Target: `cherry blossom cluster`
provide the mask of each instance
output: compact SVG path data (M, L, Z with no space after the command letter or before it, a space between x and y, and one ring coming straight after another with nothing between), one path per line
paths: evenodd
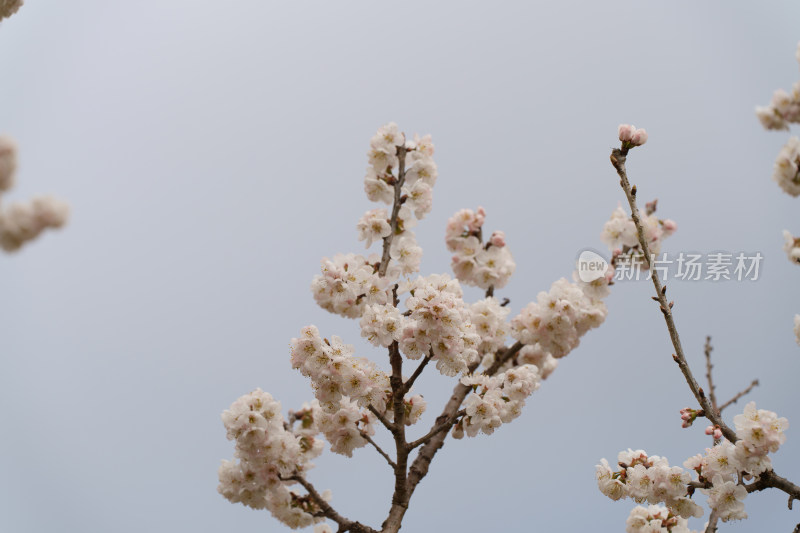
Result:
M350 457L354 449L362 447L367 444L366 436L372 436L375 432L374 426L375 416L369 411L360 409L356 403L345 397L339 400L339 408L333 412L329 412L322 408L317 400L312 401L311 404L304 404L302 410L295 412L290 411L290 417L301 422L300 426L296 433L309 437L314 437L318 432L322 432L329 443L332 452Z
M463 301L463 293L457 280L453 280L445 274L418 278L404 285L401 291L410 293L404 304L409 311L408 322L404 325L399 341L399 349L408 359L418 359L426 355L436 362L436 367L443 375L452 376L466 372L469 364L479 360L478 347L481 342L481 338L470 321L470 313Z
M362 315L365 306L373 304L386 304L389 300L388 289L391 283L388 278L379 276L376 265L380 262L380 257L373 255L366 257L355 254L336 254L332 259L323 258L321 268L321 274L314 277L311 288L315 300L319 306L328 311L349 318L357 318Z
M486 214L483 208L479 207L475 213L469 209L460 210L448 220L445 239L448 250L454 253L451 264L454 274L464 284L484 289L504 287L516 268L513 258L506 245L504 231L495 231L484 244L482 238L482 228Z
M493 297L488 297L469 305L470 319L481 340L478 346L478 353L481 358L481 366L485 368L491 367L511 330L510 324L506 322L510 310ZM523 345L517 354L515 360L509 360L500 369L506 370L518 365L532 365L538 368L539 379L544 380L554 371L559 361L537 343L532 345ZM593 287L597 283L593 282L584 286Z
M374 242L394 234L390 244L390 254L401 274L408 275L419 271L422 249L417 245L415 235L409 230L432 209L432 190L438 175L437 167L433 159L434 146L429 135L422 137L416 134L413 140L407 140L395 123L389 123L378 130L371 140L368 155L369 166L365 178L364 187L369 200L394 205L398 199L397 223L395 228L390 227L391 216L386 209L372 209L362 217L357 226L359 240L365 240L367 248ZM399 190L394 186L400 184Z
M602 459L600 464L596 466L596 477L600 491L614 501L629 497L639 503L647 501L652 504L665 503L672 513L687 519L693 516L702 516L702 509L688 497L688 485L691 480L691 474L679 466L670 466L667 459L659 456L648 456L644 450L629 450L618 453L618 464L621 470L613 471L606 459Z
M651 505L647 507L636 506L631 512L626 522L626 533L697 533L689 528L687 519L679 515L675 515L669 508L658 505Z
M26 202L16 202L5 205L0 205L0 248L8 252L17 251L26 243L36 238L44 231L49 228L61 228L67 221L69 210L67 204L50 196L40 196ZM0 135L0 196L13 187L17 165L17 150L16 143L8 137Z
M743 501L748 491L739 479L751 479L773 468L768 454L776 452L786 438L784 432L788 427L787 420L770 411L757 409L754 402L749 402L742 413L733 418L736 431L736 443L724 440L707 449L705 455L699 454L686 460L684 464L686 471L678 467L670 467L665 459L655 456L650 457L642 450L622 452L618 456L619 471L614 471L604 458L595 468L599 490L614 501L628 497L640 503L646 501L652 504L665 503L669 512L681 517L702 516L702 509L690 499L689 485L692 480L690 472L696 475L696 481L708 496L708 503L722 521L737 520L746 518ZM698 412L688 408L681 411L683 426L687 427L698 416ZM722 433L712 426L710 433L718 442L722 437Z
M454 426L453 433L454 438L461 438L464 434L474 438L478 433L491 434L502 424L510 422L521 414L526 398L539 388L539 371L535 365L525 364L490 377L482 374L462 378L461 383L473 387L473 391L465 399L465 416Z
M271 395L258 389L239 398L222 415L228 438L236 442L235 461L223 461L219 469L219 492L232 503L240 503L255 509L267 509L280 521L293 528L306 527L322 520L314 516L320 510L313 501L289 488L291 483L288 479L312 466L310 461L322 452L322 441L313 437L319 432L313 420L308 425L304 422L300 431L292 431L281 413L281 404L273 399Z
M636 227L631 217L619 206L613 211L609 220L605 224L600 238L612 251L615 258L628 258L632 261L642 257ZM659 219L655 214L656 206L655 202L651 202L642 220L645 235L651 254L657 255L660 253L663 240L673 234L677 228L677 224L671 219Z
M468 306L469 319L480 338L477 350L483 361L483 366L488 368L494 361L494 354L504 346L510 330L506 320L511 310L504 306L494 297L487 297Z
M359 239L368 247L380 242L380 255L338 254L322 260L321 271L310 284L314 299L324 310L358 320L362 337L375 346L387 349L391 368L391 376L372 361L355 356L354 348L337 337L323 338L315 326L307 326L290 343L291 366L310 379L315 399L283 420L278 402L259 390L240 399L222 416L230 439L236 440L236 462L224 462L220 470L220 493L233 502L270 510L277 518L292 527L314 526L317 533L332 531L328 525L320 523L323 516L337 522L341 530L375 531L340 517L303 476L322 449L321 433L333 452L351 457L355 449L371 444L392 467L397 481L389 520L394 520L391 531L397 531L410 494L418 481L411 478L423 472L449 432L458 438L490 433L519 416L526 400L556 368L558 361L578 345L581 336L604 321L607 311L602 299L608 295L614 268L592 281L560 279L509 323L508 299L496 300L494 290L504 287L516 267L500 230L483 240L484 209L459 211L446 225L446 243L453 256L455 279L446 274L418 276L422 252L411 229L430 211L437 173L430 136L407 140L394 123L381 127L371 140L364 186L368 199L389 205L368 210L356 224ZM428 434L416 440L406 440L405 427L417 423L428 405L422 395L412 393L415 380L427 366L434 366L443 375L460 378L449 403ZM372 439L377 420L395 439L395 460ZM461 282L486 289L486 297L472 304L464 303ZM410 378L404 375L405 360L420 360ZM290 490L298 482L307 493ZM519 341L507 348L508 336ZM412 463L408 453L420 449Z
M607 309L602 300L594 298L581 287L590 284L572 283L562 278L553 283L549 292L540 292L537 297L537 301L529 304L516 316L511 321L511 336L525 345L539 345L537 349L557 359L565 356L578 346L581 337L589 330L602 324L607 314ZM599 279L608 282L608 278L604 277Z
M315 395L321 406L327 413L336 413L341 407L342 398L347 397L366 409L370 405L381 411L385 411L387 398L390 393L389 377L369 359L353 357L354 349L352 345L344 344L339 337L333 336L330 341L321 337L317 328L312 325L302 329L300 338L293 338L291 342L291 365L311 380Z
M783 234L784 238L784 244L783 249L786 253L789 260L793 263L800 264L800 239L793 236L788 230L784 230Z
M0 21L11 16L15 14L24 3L24 0L0 0Z
M781 188L786 193L794 197L800 196L800 138L792 136L781 149L775 161L773 173L773 179Z
M618 128L618 136L624 148L629 148L644 145L649 137L645 129L638 129L634 126L629 124L620 124Z
M541 380L545 380L555 370L558 365L558 360L550 353L544 350L541 345L537 344L523 346L519 352L517 358L519 364L530 364L536 366L539 371L539 376Z
M388 289L400 275L410 275L419 271L422 252L411 229L429 212L432 206L432 189L437 177L437 168L433 158L434 148L429 135L408 141L395 123L391 123L380 128L371 141L367 155L369 163L364 183L366 193L369 200L398 206L395 228L391 224L392 215L385 207L367 211L357 223L358 240L365 241L367 248L390 237L389 257L392 261L383 276L378 271L382 256L374 255L338 254L331 259L323 258L321 273L313 279L311 289L315 299L322 308L349 318L362 317L365 305L386 304L389 300ZM395 199L395 187L398 183L400 197Z
M771 102L768 106L756 107L756 115L765 129L770 130L788 130L791 123L800 123L800 81L794 83L790 93L780 88L774 92ZM785 192L794 197L800 196L800 138L792 136L779 153L774 164L773 179L781 188ZM798 44L798 60L800 63L800 44Z

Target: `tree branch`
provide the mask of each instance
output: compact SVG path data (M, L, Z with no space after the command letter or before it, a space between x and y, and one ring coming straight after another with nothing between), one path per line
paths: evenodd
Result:
M662 286L657 271L653 270L650 250L644 234L644 229L636 202L635 195L635 188L631 187L627 176L625 164L628 148L613 149L610 159L620 178L620 185L625 193L631 210L631 215L637 230L638 240L644 254L648 261L648 266L656 293L655 299L660 305L675 352L672 357L678 365L690 389L711 423L718 426L726 439L732 443L736 443L738 439L734 431L724 423L719 413L713 407L702 389L698 385L690 369L684 354L672 313L673 302L668 302L666 298L666 286ZM747 487L748 492L759 490L769 487L777 488L796 499L800 499L800 487L770 470L760 474L757 481Z
M656 292L655 300L660 304L660 308L664 317L675 352L673 356L694 396L712 423L719 426L724 436L731 442L736 442L735 432L724 423L696 381L689 367L684 354L671 310L672 304L668 302L665 295L667 289L662 286L658 273L652 268L650 249L644 233L644 229L635 197L628 179L625 165L628 148L613 149L610 159L620 178L620 184L626 196L631 210L632 218L637 229L638 240L651 273L651 279Z
M368 408L388 430L393 434L394 434L396 430L395 425L391 422L382 414L370 404Z
M377 531L356 521L352 521L342 516L331 507L328 503L316 490L312 484L308 481L299 473L295 473L293 476L281 479L287 480L296 481L304 487L316 505L321 509L324 516L334 521L340 526L338 531L345 532L350 531L354 533L378 533Z
M521 349L525 345L518 341L510 347L505 349L501 357L496 357L494 362L484 373L485 375L492 376L509 360L515 356Z
M394 185L394 198L392 211L390 221L390 226L391 230L389 235L383 239L383 245L382 256L378 271L379 276L384 277L390 260L390 249L392 241L398 229L398 215L401 204L402 187L404 183L406 174L405 167L405 160L407 151L405 145L401 146L397 146L398 168L398 175L397 180Z
M735 396L721 406L720 405L719 411L721 411L727 407L737 402L741 398L750 392L754 387L759 385L759 380L757 379L752 381L750 385L745 389L736 394Z
M465 415L466 411L463 409L459 411L452 417L441 424L435 426L424 436L408 444L409 451L419 446L428 442L435 435L442 431L449 430L455 423L457 419Z
M427 475L431 461L437 452L443 445L448 433L444 429L433 434L430 439L421 448L411 466L408 477L409 493L412 494L419 482ZM454 422L464 400L473 387L458 383L442 412L436 420L432 430L447 424L451 419L450 428ZM501 355L496 356L495 362L483 373L491 376L520 350L524 346L519 341L510 347L504 348ZM477 363L469 367L470 373L477 369Z
M360 435L375 448L380 455L384 457L384 458L392 468L393 470L397 471L397 465L390 457L367 433L362 430Z
M403 395L409 391L413 385L416 380L430 361L433 355L429 354L422 361L416 369L410 378L404 383L403 388Z
M718 518L718 514L716 510L712 509L709 518L708 525L705 530L705 533L716 533L718 530L717 526Z

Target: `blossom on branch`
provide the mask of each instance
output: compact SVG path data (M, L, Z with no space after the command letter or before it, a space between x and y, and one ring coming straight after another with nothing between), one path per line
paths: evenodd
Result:
M331 531L324 518L337 522L340 531L375 533L374 529L340 516L305 477L313 458L321 453L324 436L332 452L351 457L356 449L371 445L390 466L396 479L391 509L381 531L397 533L414 490L449 433L456 438L490 433L520 416L526 400L555 369L557 360L576 347L582 334L603 322L607 311L601 299L608 295L613 270L590 282L559 280L509 323L508 299L496 300L494 290L503 288L516 267L502 230L483 238L484 209L460 211L447 222L446 243L453 257L454 279L446 274L418 275L423 252L412 230L430 210L437 173L431 136L407 138L392 122L380 128L370 141L364 187L368 200L389 205L366 211L357 224L358 237L368 248L378 243L382 252L366 256L340 253L322 260L321 271L310 284L315 301L327 311L358 320L361 335L374 346L385 349L391 372L384 371L378 363L355 355L355 349L336 336L324 339L315 326L307 326L291 342L291 366L310 379L315 399L284 419L273 397L258 390L237 400L223 416L229 439L236 440L235 461L224 461L219 471L219 490L228 500L268 511L291 528L315 525L315 533ZM429 365L454 380L453 394L429 431L415 441L406 438L406 430L418 422L428 406L421 394L412 393L415 381ZM394 458L373 439L376 427L384 427L394 440ZM486 298L468 305L463 298L462 283L486 289ZM403 364L418 360L410 377ZM506 347L509 335L519 341Z
M501 231L494 232L485 244L482 241L482 227L487 213L480 206L476 212L468 209L461 210L448 220L445 239L448 250L454 253L451 264L454 274L464 284L485 289L499 289L504 287L515 270L516 265L505 241L505 234Z

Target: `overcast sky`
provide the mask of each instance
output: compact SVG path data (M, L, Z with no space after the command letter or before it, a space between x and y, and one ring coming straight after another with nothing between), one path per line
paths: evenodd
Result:
M316 324L324 336L337 335L386 366L385 354L361 342L357 324L317 308L308 288L323 256L363 250L354 225L371 204L362 192L368 140L380 125L395 120L406 133L432 133L439 167L433 211L417 228L425 274L449 272L449 254L443 246L444 223L458 208L483 206L488 210L486 230L505 230L518 270L500 297L509 297L514 314L560 277L570 277L577 254L585 248L603 250L599 230L624 196L608 159L620 121L647 128L651 140L629 157L629 174L642 200L659 197L659 213L678 222L678 232L664 243L666 252L759 252L764 256L758 281L667 282L683 344L698 379L704 374L702 347L706 333L713 336L717 392L725 400L757 377L762 384L748 397L796 424L774 461L776 472L800 481L800 349L793 340L792 317L799 312L798 271L781 252L783 228L800 235L799 204L770 181L773 160L789 134L763 131L752 110L800 78L796 55L800 6L797 2L319 2L207 1L129 2L31 0L0 26L0 132L14 136L20 145L18 183L5 202L49 191L71 202L70 225L0 260L0 530L10 532L285 531L268 513L230 504L216 492L217 467L234 453L218 415L239 396L261 386L290 410L313 398L307 381L289 366L288 342L307 324ZM522 417L490 436L447 442L412 500L403 531L621 531L634 502L611 502L596 489L593 465L631 446L680 464L710 444L701 424L681 430L678 410L693 402L671 355L671 346L648 281L616 284L605 325L589 333L529 401ZM377 527L388 511L392 486L387 465L366 447L349 460L326 451L309 477L319 489L332 488L335 507L343 514ZM749 521L725 526L720 531L791 531L800 515L787 510L785 496L774 491L747 497ZM456 382L432 372L417 382L430 410L412 434L424 434ZM725 413L728 421L744 406L742 401Z

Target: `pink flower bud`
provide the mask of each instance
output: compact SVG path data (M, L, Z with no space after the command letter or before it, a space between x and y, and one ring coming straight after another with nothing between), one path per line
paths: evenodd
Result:
M504 247L506 243L505 240L505 235L503 231L495 231L492 235L490 239L491 245L498 247Z
M714 439L719 440L723 437L721 430L722 429L716 428L713 433L713 435Z
M638 146L645 144L648 138L648 135L645 129L637 129L633 134L630 141L633 145Z
M708 435L712 435L712 434L714 431L714 427L712 426L708 426L705 430L705 434Z
M619 136L619 140L623 142L629 142L632 140L634 132L636 131L634 126L629 124L620 124L618 130Z
M670 219L667 219L662 222L662 229L665 236L671 235L677 228L676 222Z

